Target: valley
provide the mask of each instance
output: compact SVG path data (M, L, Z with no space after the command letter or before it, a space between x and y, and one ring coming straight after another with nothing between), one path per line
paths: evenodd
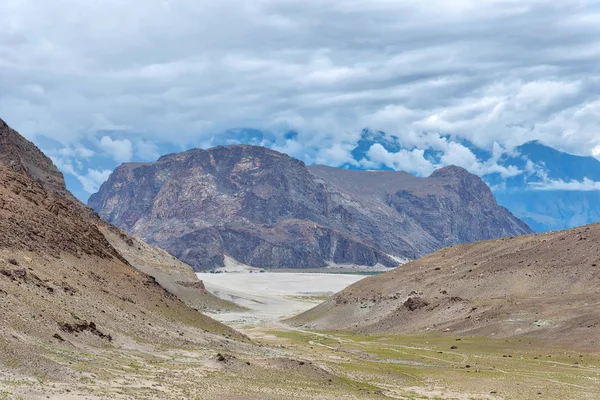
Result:
M0 0L0 400L600 400L600 57L600 1L500 0L373 0L71 1Z
M230 212L231 225L209 228L207 238L217 247L203 246L201 231L193 234L192 241L178 243L180 230L195 229L205 220L186 221L187 212L201 208L194 195L170 210L158 206L180 192L173 186L158 204L149 224L169 220L171 230L156 235L210 268L196 270L164 249L159 249L103 220L68 192L62 175L47 156L0 120L0 345L0 400L149 399L460 399L594 399L600 387L600 349L598 341L598 298L600 225L538 235L512 235L531 232L526 225L499 207L484 182L457 167L447 167L422 180L414 180L402 174L371 175L320 168L308 170L298 161L254 147L218 148L238 179L257 179L247 188L231 183L226 172L217 171L221 193L208 190L223 202L214 207L221 212ZM426 224L409 224L394 234L429 247L423 238L443 238L433 248L492 236L494 240L451 246L405 264L408 257L391 256L385 249L389 238L364 227L383 221L392 226L396 215ZM259 170L248 168L252 159L288 168L294 173L272 176L273 166ZM466 226L450 215L464 200L470 204L463 216L471 222ZM298 190L309 186L302 203L296 203ZM260 218L244 227L255 210ZM191 152L205 162L206 152ZM289 180L299 178L300 184L288 186ZM430 214L430 204L439 208Z
M41 373L33 377L3 370L0 380L0 399L91 399L274 399L428 399L432 400L569 399L594 399L600 388L600 352L557 346L536 338L496 338L434 333L403 335L364 334L339 331L321 331L292 326L281 319L311 307L340 287L361 279L355 275L264 273L229 273L225 274L199 274L209 292L250 309L209 314L241 331L251 341L225 340L198 341L194 329L179 329L177 344L156 343L137 337L118 348L84 346L77 344L70 348L49 344L34 343L58 365L73 371L68 380L57 380Z
M281 272L249 273L223 273L219 274L197 273L198 278L202 280L207 290L220 298L234 303L242 308L238 310L227 310L223 312L209 313L206 314L228 325L239 329L254 325L262 326L292 317L310 309L331 297L335 293L364 278L359 275L315 273Z

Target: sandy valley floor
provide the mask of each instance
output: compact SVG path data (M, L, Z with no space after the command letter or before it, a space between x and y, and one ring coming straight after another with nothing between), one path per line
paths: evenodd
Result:
M261 325L274 322L297 315L317 305L333 294L364 278L364 276L357 275L313 273L257 273L241 272L216 274L205 273L197 274L199 279L203 280L207 289L219 297L233 302L247 309L247 311L242 311L219 313L207 313L212 317L229 325L239 328L250 325Z

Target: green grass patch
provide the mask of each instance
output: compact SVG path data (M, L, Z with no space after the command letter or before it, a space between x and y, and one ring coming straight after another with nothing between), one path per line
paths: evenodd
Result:
M476 337L457 337L429 335L413 336L373 336L341 332L305 331L268 332L292 345L309 349L330 365L341 375L360 382L367 382L380 387L388 388L397 385L400 391L402 386L436 386L448 388L451 392L470 393L475 397L494 392L503 398L522 399L536 398L553 399L575 398L594 399L595 393L600 393L600 354L584 353L557 348L547 348L544 343L525 339L495 339Z

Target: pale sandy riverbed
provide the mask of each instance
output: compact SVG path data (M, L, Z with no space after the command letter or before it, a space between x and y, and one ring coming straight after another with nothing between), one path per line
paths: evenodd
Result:
M204 281L207 290L224 299L229 300L249 309L249 311L208 314L213 318L237 327L273 322L288 318L303 312L322 302L325 298L366 277L365 276L338 274L310 273L267 273L227 273L219 274L201 273L197 274L199 278Z

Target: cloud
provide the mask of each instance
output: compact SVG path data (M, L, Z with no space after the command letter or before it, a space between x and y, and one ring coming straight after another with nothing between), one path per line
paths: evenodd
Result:
M392 156L377 148L372 152L376 160L426 173L432 162L420 154L424 139L443 153L444 159L483 173L493 170L507 177L520 171L500 168L497 163L481 164L466 149L443 142L442 135L465 139L490 152L496 144L507 150L535 138L558 149L588 156L600 146L600 73L600 5L595 1L561 2L546 0L422 0L275 0L199 2L192 0L103 1L99 2L3 0L0 5L4 28L0 31L0 116L31 140L51 139L72 150L83 146L95 154L109 155L116 162L155 157L168 146L177 148L224 143L233 138L223 134L232 128L249 127L273 132L268 145L287 150L309 162L335 164L348 161L347 151L360 137L361 130L366 127L398 136L408 150ZM94 156L81 154L71 156L85 169L104 170ZM296 139L284 138L291 129L299 133Z
M161 154L158 145L149 141L141 140L135 144L136 154L140 159L145 160L154 160L158 159Z
M88 169L86 175L77 175L77 177L80 181L83 187L86 192L92 194L97 192L102 183L104 183L109 177L112 172L111 170L102 170Z
M106 181L112 172L111 170L104 170L88 169L84 172L79 171L79 166L74 165L73 160L68 158L51 156L53 163L62 171L76 178L81 184L85 193L92 194L97 192L101 184Z
M115 161L120 162L126 162L131 160L133 155L133 148L132 144L129 140L125 139L121 140L114 140L108 136L104 136L100 139L99 146L104 152L112 157ZM147 146L142 145L142 151L146 151L148 150Z
M593 181L585 177L582 181L570 180L572 181L554 180L548 180L541 182L529 183L535 190L546 191L600 191L600 182Z
M370 160L376 164L370 164L367 162L363 162L363 166L375 165L378 163L382 164L395 170L400 170L414 173L422 176L426 176L432 173L437 167L424 157L424 150L416 149L409 151L404 149L397 152L389 152L380 144L374 144L368 152L369 161Z

